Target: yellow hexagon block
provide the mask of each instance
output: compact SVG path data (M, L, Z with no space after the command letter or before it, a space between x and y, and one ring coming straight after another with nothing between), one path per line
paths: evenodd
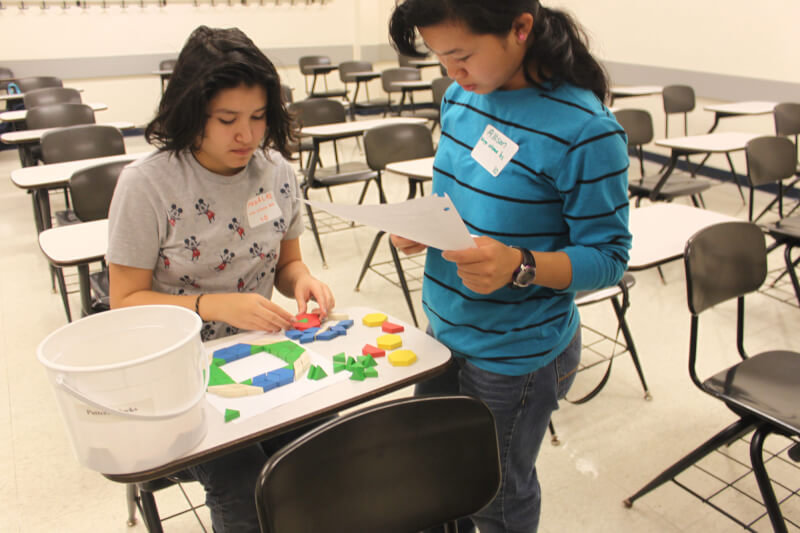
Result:
M386 334L377 338L377 344L378 348L385 350L394 350L402 346L402 339L399 335L393 334Z
M382 325L387 319L387 315L380 313L371 313L363 316L362 322L365 326L372 327L378 327Z
M408 366L414 363L417 359L416 355L413 351L405 349L407 350L397 350L392 352L388 355L388 359L391 365L396 366Z

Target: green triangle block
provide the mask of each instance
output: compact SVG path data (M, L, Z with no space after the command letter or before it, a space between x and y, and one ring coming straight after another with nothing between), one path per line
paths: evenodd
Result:
M346 357L344 351L340 353L333 356L333 361L336 362L345 363L346 361Z
M235 384L236 382L225 372L216 365L211 365L210 367L209 386L212 386L228 384Z
M353 367L355 368L351 369L351 373L350 380L361 381L365 380L365 373L363 368L357 367Z
M327 374L321 366L312 365L308 372L308 378L312 380L319 380L327 377Z
M231 421L239 417L240 415L240 411L231 409L226 409L225 412L225 421L226 423Z
M252 385L252 378L249 378L241 382L241 384L246 385Z
M362 368L363 370L363 366L358 362L357 362L355 358L351 356L350 356L348 357L347 358L346 365L346 369L351 371L356 368Z
M374 367L368 367L364 369L364 373L366 377L371 378L372 378L378 377L378 372L376 368Z
M333 365L333 372L336 373L347 369L345 364L343 363L334 362Z
M277 357L291 365L305 352L305 349L290 340L286 340L261 346L263 351Z
M363 356L358 356L358 362L365 368L376 366L377 366L377 362L375 361L371 355L361 355Z
M213 358L211 364L218 367L221 366L225 365L227 362L226 360L219 358Z

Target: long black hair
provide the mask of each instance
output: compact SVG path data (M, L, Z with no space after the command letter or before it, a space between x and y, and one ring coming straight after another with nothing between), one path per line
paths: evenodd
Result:
M273 64L241 30L235 28L227 29L216 29L200 26L192 32L180 53L155 117L146 127L145 139L162 150L177 153L188 148L194 148L203 134L208 115L208 104L221 90L235 88L243 84L250 87L261 86L266 92L266 115L267 131L260 145L263 150L270 145L288 159L292 156L288 144L297 137L282 99L280 78Z
M533 85L537 85L529 70L534 65L539 79L549 79L555 84L566 82L593 91L601 101L605 101L608 91L608 79L604 69L588 50L588 40L584 31L570 15L562 11L543 7L538 0L405 0L396 7L391 16L389 29L390 37L396 49L402 54L417 57L426 55L416 48L416 28L448 22L463 23L471 32L479 35L488 34L504 37L511 31L514 22L521 14L530 13L533 17L534 22L524 59L526 80Z

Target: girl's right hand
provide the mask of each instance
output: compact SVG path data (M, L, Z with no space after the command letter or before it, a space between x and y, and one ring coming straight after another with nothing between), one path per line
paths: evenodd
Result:
M215 294L205 294L200 303L200 315L207 320L220 320L242 330L261 330L273 333L290 328L293 315L261 295L253 293L233 293Z
M418 242L392 234L390 237L392 244L403 253L408 255L418 253L426 249L427 246Z

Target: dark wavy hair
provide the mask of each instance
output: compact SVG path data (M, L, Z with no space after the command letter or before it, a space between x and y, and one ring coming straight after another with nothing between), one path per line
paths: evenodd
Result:
M526 64L525 75L527 81L533 85L538 85L531 75L531 69L534 65L539 79L549 79L555 84L566 82L592 91L601 101L605 101L608 91L608 79L605 70L588 50L588 40L584 31L570 15L562 11L543 7L538 0L405 0L396 7L391 16L389 28L390 38L399 53L410 56L419 57L426 55L416 48L416 28L448 22L463 23L473 34L488 34L504 37L508 35L516 18L525 13L532 14L534 22L524 60Z
M242 31L236 28L219 29L200 26L192 32L180 53L166 89L161 99L156 116L145 128L145 139L163 151L179 152L188 148L193 148L203 135L208 116L208 104L221 90L233 88L243 85L263 87L266 92L266 116L267 130L260 146L265 150L268 146L275 149L288 159L292 156L288 145L295 140L297 135L282 99L280 78L273 64Z

